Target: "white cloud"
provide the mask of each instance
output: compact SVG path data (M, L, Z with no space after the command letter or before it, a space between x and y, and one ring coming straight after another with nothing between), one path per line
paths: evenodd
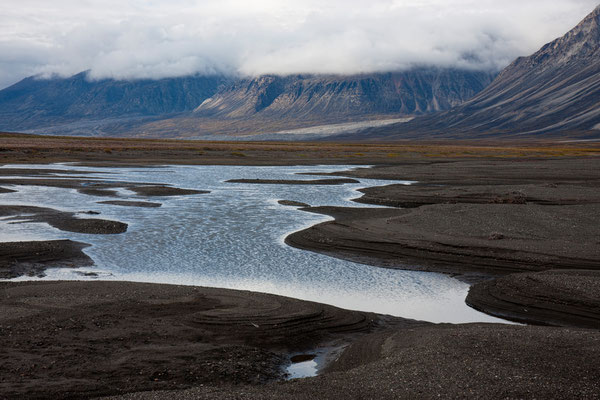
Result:
M89 69L95 78L155 78L219 72L253 75L268 73L352 73L397 70L420 64L486 69L503 67L517 56L530 54L545 43L565 33L597 5L596 0L419 0L293 0L155 0L151 1L79 0L3 0L0 4L0 88L32 74L50 74L69 75Z

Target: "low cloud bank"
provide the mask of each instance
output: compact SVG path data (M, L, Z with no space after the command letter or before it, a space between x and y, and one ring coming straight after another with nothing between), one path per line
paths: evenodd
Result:
M152 1L80 0L5 0L0 5L0 89L33 74L67 76L88 69L92 78L137 79L220 73L245 75L311 73L353 74L407 69L419 65L480 69L501 69L519 55L528 55L545 43L564 34L596 6L596 0L502 0L355 0L333 0L325 2L313 0L257 0L252 2L236 0L158 0Z

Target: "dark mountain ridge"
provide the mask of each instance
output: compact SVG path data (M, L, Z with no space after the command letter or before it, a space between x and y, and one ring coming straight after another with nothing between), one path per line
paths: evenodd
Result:
M197 105L216 92L219 86L228 80L221 76L199 76L153 80L119 81L110 79L98 80L89 80L86 71L68 78L42 79L34 77L27 78L10 87L0 91L0 127L5 130L32 129L70 122L93 119L169 115L193 110Z
M264 121L276 121L276 126L285 126L286 121L295 127L309 126L322 122L331 123L362 120L370 117L418 115L448 109L467 100L491 82L495 74L487 72L429 68L424 67L404 72L342 76L297 75L293 76L263 76L255 78L239 78L220 76L200 76L154 80L119 81L108 79L97 81L89 80L85 71L70 78L41 79L30 77L0 92L0 130L77 134L169 136L190 136L199 132L214 131L221 133L257 132L256 127L270 128Z
M246 118L259 114L270 117L304 116L309 117L325 114L350 115L391 114L417 115L446 110L463 102L486 87L496 74L485 72L431 68L424 67L402 72L339 76L329 75L265 76L237 81L223 88L212 97L204 101L194 112L198 116L229 118Z

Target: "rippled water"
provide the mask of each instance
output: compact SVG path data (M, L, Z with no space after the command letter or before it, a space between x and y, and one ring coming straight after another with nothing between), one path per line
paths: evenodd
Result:
M79 171L103 171L92 178L118 181L166 183L183 188L210 190L210 194L188 196L143 198L126 190L119 190L123 200L145 200L164 203L160 208L123 207L95 203L110 199L80 194L74 190L16 185L17 193L0 194L0 204L38 205L68 211L99 211L99 218L120 220L129 224L128 232L118 235L93 235L62 232L41 223L20 224L16 225L0 220L0 241L39 240L66 238L93 244L85 250L97 265L80 271L95 271L104 279L196 285L259 291L335 305L344 308L382 313L436 322L499 321L467 307L464 302L468 289L467 284L441 274L383 269L350 262L289 247L282 242L287 234L330 218L277 204L277 200L294 200L312 205L359 206L349 200L358 196L357 188L391 184L387 181L361 179L360 184L333 186L266 185L227 183L223 181L240 178L283 179L314 179L296 174L302 172L329 172L352 168L338 166L296 167L200 166L173 166L153 168L88 168L65 165L40 165L27 168L75 169ZM71 269L52 269L44 279L86 279Z

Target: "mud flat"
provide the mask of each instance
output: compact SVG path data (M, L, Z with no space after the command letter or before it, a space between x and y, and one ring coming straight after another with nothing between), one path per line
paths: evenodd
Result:
M198 190L184 189L167 186L159 185L153 185L151 186L137 186L129 187L128 189L142 196L177 196L186 195L203 194L207 194L211 191L202 190Z
M0 279L11 279L23 276L30 276L43 277L47 268L64 267L76 268L93 265L93 260L82 251L89 244L68 240L50 240L44 241L9 242L0 243ZM128 225L124 222L94 218L78 218L77 214L97 214L96 212L90 211L75 213L40 207L11 205L0 205L0 216L14 224L35 223L44 223L63 231L90 234L120 234L127 230Z
M352 311L278 296L220 289L120 282L23 282L1 283L0 318L2 343L0 393L9 398L89 398L111 394L121 399L219 399L242 398L273 399L289 398L310 399L428 397L469 395L475 397L593 398L600 388L600 332L591 330L496 325L492 324L437 325ZM279 381L291 353L327 346L349 345L346 349L319 377L283 382Z
M267 399L295 398L300 399L378 399L456 397L489 398L597 398L600 391L600 330L583 328L595 317L600 238L597 194L600 187L600 157L568 159L444 160L423 158L394 160L394 165L340 173L335 175L420 181L417 185L367 189L363 200L369 203L412 207L383 209L319 207L308 210L331 215L337 219L289 236L307 249L391 268L422 268L454 274L483 283L473 287L473 305L494 315L509 301L516 319L539 324L567 325L571 327L515 326L492 324L435 325L338 309L275 296L223 290L146 284L90 282L1 283L0 287L0 332L4 352L0 356L0 395L11 398L88 398L112 394L121 399L216 399L246 398ZM333 345L349 345L318 377L286 382L277 381L290 353Z
M287 200L280 200L279 199L278 204L286 206L295 207L309 207L311 206L307 204L302 202Z

